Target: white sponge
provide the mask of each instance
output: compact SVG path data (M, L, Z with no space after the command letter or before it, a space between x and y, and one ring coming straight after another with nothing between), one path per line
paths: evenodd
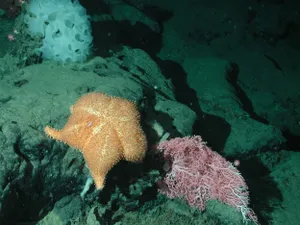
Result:
M65 63L66 62L80 62L85 60L90 53L92 41L91 29L89 17L86 13L86 11L77 0L31 0L28 7L27 12L24 18L24 22L28 25L28 31L31 36L41 36L43 39L43 46L38 50L42 52L45 59L51 59Z

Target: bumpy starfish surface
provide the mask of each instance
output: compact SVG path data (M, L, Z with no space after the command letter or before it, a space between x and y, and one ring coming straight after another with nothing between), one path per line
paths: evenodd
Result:
M50 137L63 142L81 151L93 178L97 189L102 189L104 186L106 174L118 161L122 159L133 162L139 162L144 158L147 146L146 137L140 125L140 115L134 103L122 98L109 96L103 93L90 93L81 97L75 105L71 107L71 114L65 126L60 130L56 130L47 126L45 131Z

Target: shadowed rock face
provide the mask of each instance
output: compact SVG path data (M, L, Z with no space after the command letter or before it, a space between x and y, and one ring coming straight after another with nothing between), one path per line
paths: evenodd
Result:
M14 17L18 15L19 14L22 2L18 0L2 0L0 3L0 8L4 10L6 13L8 17Z

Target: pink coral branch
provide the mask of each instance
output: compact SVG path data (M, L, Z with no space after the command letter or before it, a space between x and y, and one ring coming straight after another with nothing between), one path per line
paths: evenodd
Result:
M244 179L236 168L224 158L209 148L200 136L195 136L191 137L176 138L162 142L156 147L162 152L165 159L171 162L171 168L166 175L161 183L160 192L166 195L170 198L183 197L189 204L198 208L202 211L206 206L206 202L211 199L215 199L232 206L238 209L242 214L245 222L251 220L258 224L257 218L254 212L248 207L249 203L249 195L248 188Z

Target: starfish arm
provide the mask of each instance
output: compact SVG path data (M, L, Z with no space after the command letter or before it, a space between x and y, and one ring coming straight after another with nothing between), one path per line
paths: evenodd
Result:
M110 135L104 138L100 135L91 139L85 147L82 152L87 165L92 176L95 184L98 190L103 188L105 184L105 178L110 169L122 158L121 145L120 141L116 138L116 134L110 132Z
M103 167L103 162L101 162L100 158L95 158L95 155L93 154L89 154L85 151L83 154L85 160L88 168L93 179L96 187L98 190L103 188L105 184L105 179L106 175L109 170L105 171Z
M138 123L129 123L127 124L121 124L123 132L119 132L119 137L121 142L123 146L123 153L124 157L127 161L136 162L140 162L144 159L147 147L147 141L145 137L144 133L142 129Z
M54 129L48 126L46 126L44 130L46 134L50 137L54 139L62 141L61 140L61 131Z

